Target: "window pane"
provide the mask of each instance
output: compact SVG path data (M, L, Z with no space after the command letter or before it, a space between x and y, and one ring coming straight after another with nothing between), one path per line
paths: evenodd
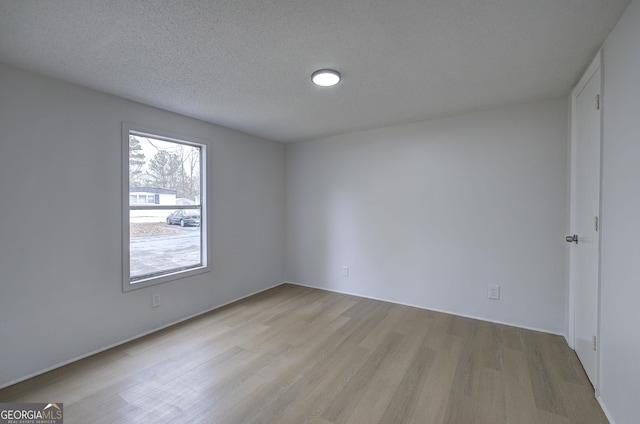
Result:
M173 212L165 210L136 210L130 211L130 274L132 282L144 278L194 267L202 266L201 227L193 223L189 223L183 227L179 225L167 225L166 218Z
M135 188L137 192L141 193L141 203L155 204L154 195L158 195L159 204L201 204L201 188L200 173L201 147L131 134L129 142L129 181L130 191ZM144 196L148 196L145 200Z

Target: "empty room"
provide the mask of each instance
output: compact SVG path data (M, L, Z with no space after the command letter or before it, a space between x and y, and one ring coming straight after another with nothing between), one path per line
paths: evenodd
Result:
M0 423L485 423L632 424L640 418L640 244L640 0L476 0L336 1L0 0Z

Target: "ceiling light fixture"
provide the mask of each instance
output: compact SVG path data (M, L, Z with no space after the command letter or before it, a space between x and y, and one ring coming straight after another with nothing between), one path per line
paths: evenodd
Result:
M335 85L339 83L341 79L341 75L338 71L330 69L321 69L314 72L311 76L312 81L315 85L326 87Z

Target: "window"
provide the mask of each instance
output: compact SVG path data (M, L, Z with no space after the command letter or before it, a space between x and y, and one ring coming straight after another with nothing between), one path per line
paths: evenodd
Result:
M137 194L130 194L129 199L130 203L155 204L160 204L160 198L159 194L151 195L141 194L135 195ZM137 189L140 190L144 190L148 188L142 187L143 188L138 187L134 187L130 186L129 191L130 193Z
M127 291L208 271L206 203L206 146L203 142L171 136L157 131L147 130L128 124L123 124L123 247L124 255L123 278L123 290Z

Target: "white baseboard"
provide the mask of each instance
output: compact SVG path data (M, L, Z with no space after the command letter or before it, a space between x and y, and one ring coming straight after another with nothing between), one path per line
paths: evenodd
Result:
M517 324L484 318L435 308L428 308L424 306L380 298L350 292L331 289L287 281L286 284L289 284L312 288L337 293L350 295L375 300L377 300L400 305L414 307L420 309L449 314L472 319L504 325L530 330L561 336L566 339L566 335L558 332L553 332L548 330L525 326Z
M616 424L612 417L611 413L608 410L601 396L597 396L596 398L600 405L602 409L610 424Z
M148 335L188 320L244 299L287 283L283 282L251 293L236 299L211 308L185 317L170 323L117 342L71 359L55 365L3 384L0 384L0 389L10 386L29 379L53 370L69 364L121 345Z

